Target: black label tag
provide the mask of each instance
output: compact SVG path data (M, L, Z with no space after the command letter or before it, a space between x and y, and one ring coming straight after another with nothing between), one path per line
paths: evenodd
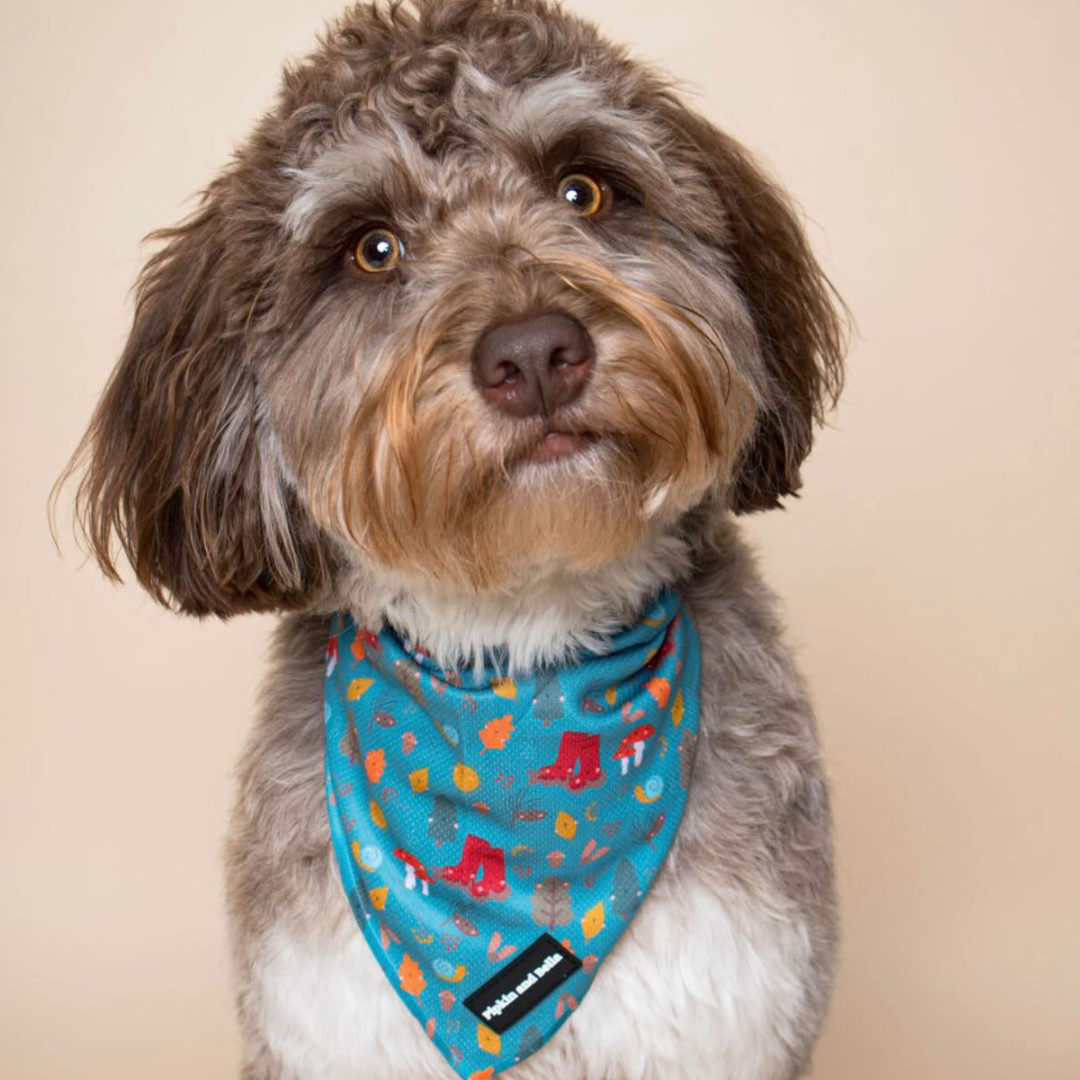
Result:
M553 991L582 966L581 960L565 949L549 934L543 934L519 956L478 989L463 1000L463 1004L487 1026L496 1033L501 1034L540 1003Z

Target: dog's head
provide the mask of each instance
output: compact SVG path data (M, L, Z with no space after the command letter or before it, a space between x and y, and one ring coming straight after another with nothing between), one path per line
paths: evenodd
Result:
M828 288L787 199L742 148L680 102L661 78L603 40L593 27L540 0L419 2L354 8L328 32L317 53L287 72L277 105L210 187L192 218L155 236L163 242L141 276L132 333L84 441L80 518L99 561L112 575L114 534L149 591L188 612L219 614L305 606L349 566L383 568L475 590L503 589L552 565L583 574L616 560L702 506L739 512L768 508L796 489L815 421L840 387L841 329Z

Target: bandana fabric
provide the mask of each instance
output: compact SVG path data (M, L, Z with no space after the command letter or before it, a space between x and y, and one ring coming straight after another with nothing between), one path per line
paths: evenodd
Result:
M541 1048L578 1005L600 964L624 931L671 847L684 807L697 734L700 669L697 633L673 591L665 591L637 624L617 632L605 654L583 654L576 663L514 682L490 666L482 678L441 669L386 628L377 635L340 614L334 617L328 645L325 690L327 803L341 879L362 933L388 979L456 1073L469 1080L489 1080Z

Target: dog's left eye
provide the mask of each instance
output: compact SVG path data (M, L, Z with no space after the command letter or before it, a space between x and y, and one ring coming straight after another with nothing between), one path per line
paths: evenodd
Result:
M404 247L400 238L388 228L381 226L365 230L355 241L350 251L350 258L357 267L366 273L385 273L395 268L404 252Z
M583 173L571 173L564 177L558 185L557 193L559 198L569 204L576 214L583 217L595 217L610 206L613 191L606 182Z

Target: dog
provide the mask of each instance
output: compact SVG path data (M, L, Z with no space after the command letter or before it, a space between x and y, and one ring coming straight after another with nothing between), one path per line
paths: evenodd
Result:
M563 1027L511 1067L515 1080L786 1080L804 1074L827 1007L838 952L829 803L810 702L783 642L778 608L738 533L737 516L778 507L797 491L814 430L841 391L846 310L813 256L790 200L747 151L682 102L668 80L606 40L593 26L545 0L418 0L351 7L305 60L286 69L278 99L182 224L164 231L139 280L132 332L70 469L81 471L76 508L86 541L107 575L118 580L116 543L156 600L192 616L281 612L257 723L241 762L227 853L227 895L246 1080L446 1079L459 1058L440 1053L426 1030L444 1022L430 987L411 1013L359 932L335 864L325 790L327 641L338 612L355 622L357 656L392 632L424 701L426 671L480 671L497 652L511 680L566 667L639 617L664 589L677 595L700 645L699 713L682 818L659 872L582 997L562 996ZM551 704L538 731L565 725L575 703L538 681L533 705ZM588 745L590 716L580 715L577 754ZM433 979L417 964L412 989ZM474 863L495 849L474 843Z

